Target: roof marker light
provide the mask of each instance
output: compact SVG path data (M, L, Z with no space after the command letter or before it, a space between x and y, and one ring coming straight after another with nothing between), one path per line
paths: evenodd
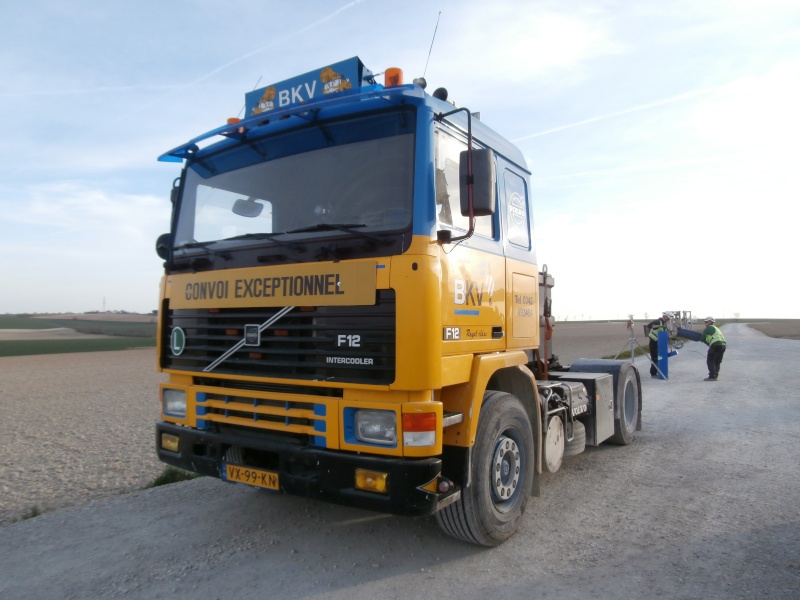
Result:
M389 68L385 70L384 79L384 87L391 87L403 85L403 73L402 69L398 68Z

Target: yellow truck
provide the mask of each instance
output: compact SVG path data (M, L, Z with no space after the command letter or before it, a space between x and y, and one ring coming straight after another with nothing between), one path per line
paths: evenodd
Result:
M498 546L518 529L530 496L538 495L540 473L557 471L563 459L606 441L627 445L640 425L641 387L638 373L628 361L582 360L564 367L551 351L551 275L537 265L531 215L530 173L521 152L464 108L456 107L442 87L429 94L423 79L405 84L400 69L387 69L382 85L357 56L245 94L245 114L164 153L159 160L184 163L172 190L171 231L159 237L155 249L164 262L158 321L158 368L169 377L160 387L161 415L156 424L156 452L164 463L234 483L397 515L434 515L444 532L469 543Z

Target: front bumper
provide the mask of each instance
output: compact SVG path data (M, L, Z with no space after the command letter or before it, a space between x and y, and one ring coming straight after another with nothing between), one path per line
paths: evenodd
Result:
M319 449L288 442L240 432L229 434L200 431L160 421L156 421L156 447L159 459L167 464L204 475L221 478L227 456L236 455L235 464L277 472L279 479L279 491L287 494L317 499L333 503L398 515L415 516L429 515L459 498L460 492L456 487L444 495L434 491L442 470L441 458L404 459L376 457ZM355 489L355 469L366 469L388 473L388 490L386 495ZM179 451L173 452L161 447L162 432L179 437Z

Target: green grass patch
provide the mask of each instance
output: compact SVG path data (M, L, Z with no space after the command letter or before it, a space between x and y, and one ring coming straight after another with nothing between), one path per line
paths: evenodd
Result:
M161 474L148 486L146 488L152 488L170 484L194 479L200 477L198 473L191 472L171 466L167 466Z
M37 330L57 328L69 328L81 333L88 334L133 337L156 337L156 323L78 319L43 319L30 317L22 315L0 315L0 329L33 329Z
M22 315L16 315L4 314L0 316L0 329L48 329L57 327L61 327L64 325L56 325L46 319L40 319Z
M156 347L156 337L113 337L111 338L81 339L75 340L36 340L0 341L0 357L82 352L112 351L146 347Z
M156 323L146 323L115 321L97 321L78 319L52 319L47 321L53 324L52 327L61 327L70 328L80 333L89 334L118 336L129 337L156 337Z
M23 520L27 520L39 516L41 513L40 509L36 506L33 506L29 511L22 515L21 519Z
M0 329L33 329L37 330L57 328L69 328L81 333L107 335L118 335L128 337L154 337L156 333L156 323L103 320L96 320L73 318L62 319L54 318L49 319L43 318L37 318L25 315L0 315Z

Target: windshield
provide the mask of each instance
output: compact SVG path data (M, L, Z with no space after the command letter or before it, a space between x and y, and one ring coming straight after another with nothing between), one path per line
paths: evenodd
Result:
M277 135L231 146L219 151L202 154L188 166L176 227L175 247L236 239L242 244L274 237L286 232L293 232L287 238L395 231L409 227L411 219L414 145L412 112L402 111L308 126Z

